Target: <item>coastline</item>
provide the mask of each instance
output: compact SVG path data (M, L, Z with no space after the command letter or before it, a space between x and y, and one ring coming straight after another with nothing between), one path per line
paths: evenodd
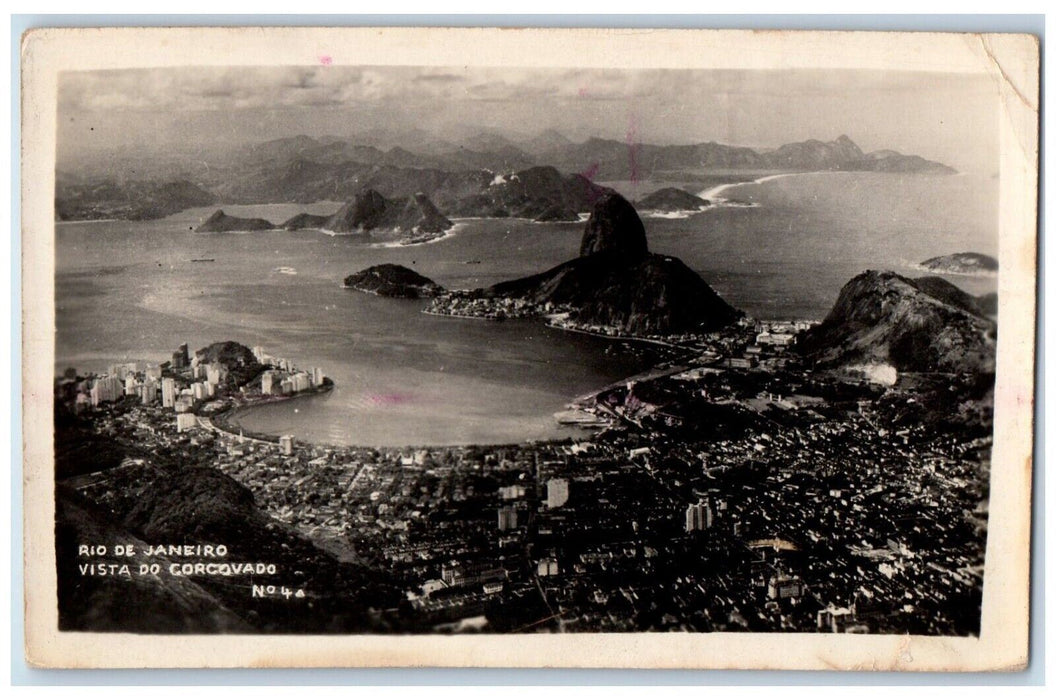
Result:
M801 171L778 173L768 175L751 180L721 184L700 192L696 195L713 203L702 211L706 211L727 204L727 199L720 195L728 189L743 186L764 184L771 181L796 176L810 176L840 174L872 173L876 171L860 170L822 170L818 171Z
M215 430L234 437L239 437L240 433L247 439L277 444L281 436L253 431L246 431L241 425L233 425L229 422L241 413L253 408L268 405L290 402L299 399L305 399L326 394L333 390L336 386L332 381L321 386L309 389L287 396L267 397L248 401L211 416L206 416Z
M764 176L753 180L733 182L719 185L700 192L696 195L713 203L708 209L718 206L727 200L719 195L730 188L748 185L761 184L772 180L784 178L795 175L815 174L822 171L805 171L803 172L796 172L780 173Z

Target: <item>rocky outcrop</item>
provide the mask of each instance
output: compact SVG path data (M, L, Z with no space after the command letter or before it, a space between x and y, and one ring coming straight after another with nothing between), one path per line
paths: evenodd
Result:
M419 233L441 233L451 228L454 224L440 212L424 193L420 192L409 198L396 219L395 226L398 230Z
M710 205L709 201L678 188L663 188L652 193L637 202L635 206L639 211L676 212L701 210Z
M613 190L595 184L585 177L577 174L563 175L554 167L542 166L529 168L512 173L496 174L487 186L478 192L461 197L452 204L451 210L459 216L472 217L490 217L494 216L539 219L545 214L550 217L557 211L566 217L571 213L588 212L597 200Z
M648 251L644 226L633 206L619 194L611 193L602 197L595 205L587 222L580 248L580 255L585 256L602 253L628 259L639 259L646 255Z
M382 226L385 221L386 215L391 209L390 203L377 191L369 189L356 196L352 201L348 202L326 221L323 227L327 230L336 233L344 233L362 231L369 231Z
M440 285L404 266L393 264L381 264L358 272L345 278L343 286L364 292L376 294L380 296L412 299L433 297L444 291Z
M323 229L336 233L370 232L376 230L385 230L412 233L441 233L453 227L453 223L442 214L426 195L420 192L405 199L387 199L375 190L368 189L358 195L322 224Z
M583 235L580 256L540 274L496 285L482 292L483 296L519 298L538 304L550 303L574 308L572 315L575 322L615 328L633 335L660 335L685 332L705 332L722 328L742 315L727 303L698 275L677 258L649 253L643 225L632 205L620 195L613 193L603 197L594 205Z
M252 231L272 230L276 228L271 222L260 218L243 218L226 215L223 210L218 210L195 229L196 232L203 233L241 232Z
M249 348L239 343L230 341L217 342L200 349L195 354L196 358L201 365L217 363L223 366L226 372L223 382L232 388L242 386L254 380L266 369L257 359Z
M870 363L890 364L900 371L963 373L992 373L995 365L996 323L984 314L978 300L946 282L932 278L914 280L889 272L867 271L853 279L844 286L833 308L822 324L802 334L797 341L797 351L821 366L842 366Z

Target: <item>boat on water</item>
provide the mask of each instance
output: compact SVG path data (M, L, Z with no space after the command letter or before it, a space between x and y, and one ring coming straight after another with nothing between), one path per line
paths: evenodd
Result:
M195 259L191 259L191 262L197 263L206 262L215 262L215 258L193 258Z

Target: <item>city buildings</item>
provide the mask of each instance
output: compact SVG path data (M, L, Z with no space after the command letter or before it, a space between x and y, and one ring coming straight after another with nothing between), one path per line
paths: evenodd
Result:
M174 370L180 370L190 367L190 360L189 356L188 345L185 343L180 345L176 351L172 353L171 365Z
M93 382L91 389L90 397L93 407L98 406L103 403L116 401L124 394L124 387L120 378L115 375L107 375L105 376L96 378Z

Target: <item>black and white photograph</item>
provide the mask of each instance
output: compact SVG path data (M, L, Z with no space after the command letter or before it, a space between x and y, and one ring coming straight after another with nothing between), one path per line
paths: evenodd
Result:
M1016 615L984 614L984 596L1020 590L992 584L992 556L1030 556L987 541L998 526L1029 533L1036 179L1037 121L1015 132L1026 179L1009 170L1008 83L1020 74L942 66L946 40L912 39L940 55L916 70L908 62L788 67L760 47L767 37L725 37L771 64L574 61L580 38L597 59L622 39L572 30L553 39L570 53L562 66L523 50L529 36L514 37L501 65L447 59L478 35L439 35L450 52L414 63L414 52L343 57L331 39L304 46L300 61L232 51L228 62L206 41L205 60L167 61L61 65L49 82L54 143L42 152L34 231L48 255L39 300L40 343L24 348L41 370L24 382L44 439L27 451L49 522L34 526L48 583L32 589L58 636L74 634L94 645L217 638L428 640L450 647L500 637L508 650L550 639L713 639L765 638L775 648L815 642L842 648L863 639L953 638L970 645ZM1014 55L1032 82L1012 86L1037 108L1037 44L1020 36ZM1008 473L1010 493L1027 500L994 515ZM995 439L1028 468L999 459ZM1003 223L1010 210L1021 211L1019 228ZM480 36L501 50L506 36Z

